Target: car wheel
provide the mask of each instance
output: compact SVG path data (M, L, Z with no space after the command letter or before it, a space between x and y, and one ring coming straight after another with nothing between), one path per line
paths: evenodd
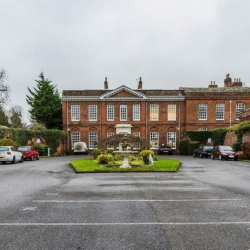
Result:
M40 160L40 156L38 154L37 156L37 160Z
M234 161L238 161L238 158L234 158Z
M2 162L2 164L6 164L6 162Z
M18 162L23 163L24 159L23 156L22 156L20 161Z
M30 159L32 162L34 159L34 157L32 155Z
M13 164L14 164L16 160L15 161L15 156L14 156L12 161L10 162Z

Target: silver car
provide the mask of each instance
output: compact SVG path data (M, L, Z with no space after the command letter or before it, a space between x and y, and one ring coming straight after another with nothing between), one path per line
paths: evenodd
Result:
M16 162L23 162L23 155L22 153L17 151L15 147L11 146L0 146L0 163L1 161L4 165L7 162L11 162L13 165Z

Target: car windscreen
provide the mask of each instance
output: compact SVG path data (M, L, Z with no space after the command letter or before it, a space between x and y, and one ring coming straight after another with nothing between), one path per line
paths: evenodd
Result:
M25 152L29 151L29 148L25 147L20 147L19 146L18 151Z
M222 151L232 151L233 149L229 146L221 146L220 149Z
M0 147L0 151L9 151L9 148L7 147Z
M213 149L213 146L204 146L204 149L210 150Z

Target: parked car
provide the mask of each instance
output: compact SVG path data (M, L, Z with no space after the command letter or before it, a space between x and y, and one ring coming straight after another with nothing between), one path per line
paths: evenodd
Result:
M158 149L158 155L165 154L172 155L173 151L172 153L172 148L171 147L164 144L162 144Z
M24 160L27 160L28 159L32 161L35 159L39 160L40 159L39 154L40 153L33 148L35 147L29 146L21 146L19 147L18 147L17 151L21 152L23 155Z
M212 151L211 159L217 159L215 158L222 160L227 160L232 159L236 161L238 160L238 154L233 150L231 146L227 146L219 145L221 146L216 146Z
M74 155L79 154L83 154L87 155L88 153L88 148L85 142L78 142L74 143L73 151Z
M210 157L212 153L212 149L215 147L211 146L206 146L202 145L204 146L199 146L198 148L194 150L193 157L199 157L201 158L206 157L206 158Z
M0 163L1 161L4 165L7 162L11 162L13 164L17 162L21 162L22 163L24 158L23 157L22 153L18 152L15 147L11 146L0 146Z

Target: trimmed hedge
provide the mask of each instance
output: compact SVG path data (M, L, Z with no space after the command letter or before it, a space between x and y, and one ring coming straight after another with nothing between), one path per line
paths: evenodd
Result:
M193 155L194 150L199 146L200 142L198 141L192 141L188 142L188 155Z
M212 130L211 132L211 130L207 130L205 131L187 131L186 133L190 140L193 141L198 141L202 144L206 144L206 143L209 137L210 139L211 137Z
M179 143L179 154L182 155L188 155L188 140L180 140Z
M227 129L223 128L221 129L215 129L211 131L211 138L214 146L219 145L223 145L224 143L225 138L227 131Z

